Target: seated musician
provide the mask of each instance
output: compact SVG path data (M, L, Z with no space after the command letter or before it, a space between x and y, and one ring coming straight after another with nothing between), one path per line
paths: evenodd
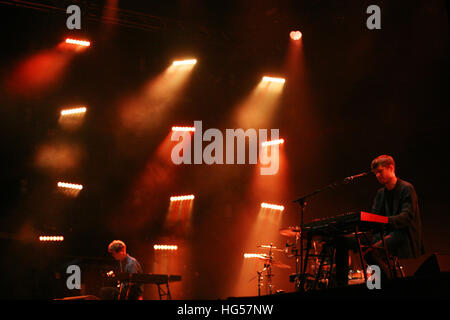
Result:
M128 255L126 251L126 247L125 243L119 240L114 240L109 244L108 248L108 252L112 255L115 260L119 261L119 271L127 273L143 273L141 266L135 258ZM126 282L121 285L121 288L117 294L117 298L120 300L142 300L143 292L143 285L134 284Z
M371 212L375 214L386 216L388 217L388 224L384 231L386 245L390 254L399 258L417 258L425 253L422 237L421 222L417 195L412 184L396 177L395 170L395 163L393 157L386 155L381 155L373 160L371 164L371 169L378 181L384 187L379 189L375 197ZM336 252L336 274L338 286L347 284L348 266L348 248L355 250L355 243L349 244L348 238L344 246L342 246L342 242L337 245ZM368 249L364 256L367 264L379 265L383 276L388 278L390 274L380 250L372 249ZM382 241L378 232L373 234L366 234L366 244L372 244L373 247L382 247Z

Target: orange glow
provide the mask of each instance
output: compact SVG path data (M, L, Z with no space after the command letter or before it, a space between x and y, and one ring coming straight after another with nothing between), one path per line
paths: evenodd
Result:
M147 84L137 93L122 102L119 113L121 125L127 129L134 132L139 133L154 129L160 125L164 121L171 110L178 100L189 78L194 67L192 64L184 64L180 65L171 65L161 74L152 80Z
M195 127L184 127L174 126L173 128L172 126L172 131L189 132L193 132L195 131Z
M70 44L72 44L84 47L88 47L92 44L88 41L75 39L70 38L66 38L65 43Z
M291 31L290 34L290 38L293 40L300 40L302 37L302 33L299 31Z
M321 115L317 114L317 109L311 95L312 90L310 86L310 80L308 67L310 64L307 60L304 50L305 45L303 38L298 41L288 41L288 49L285 56L285 60L283 69L283 73L289 80L283 92L283 104L290 106L287 111L280 115L279 121L284 124L285 136L290 138L290 144L295 144L295 156L298 160L296 163L297 171L302 173L297 179L307 185L313 183L312 181L306 181L310 167L322 166L318 161L322 161L322 153L323 147L320 140L314 138L315 133L320 131L323 125L320 123ZM301 156L308 153L307 157ZM313 139L316 143L310 143Z
M154 250L159 250L174 251L178 250L178 246L176 245L155 245L153 246Z
M168 210L165 223L165 229L168 233L173 234L179 236L185 236L189 234L192 228L191 221L193 210L194 199L193 196L183 196L181 197L176 197L175 199L171 199Z
M108 221L111 229L118 232L124 228L124 221L126 221L126 227L129 229L140 228L142 225L156 223L159 217L156 213L157 209L149 210L149 208L154 208L160 205L158 208L163 214L167 208L166 203L161 203L160 198L167 199L169 191L173 190L176 179L175 171L176 167L171 160L171 152L173 144L170 139L172 131L162 141L155 152L148 157L147 163L132 183L122 207L118 208L118 212ZM119 145L124 148L119 152L130 152L129 144L124 143Z
M274 175L261 175L260 170L264 165L258 164L254 169L248 195L243 201L253 205L249 207L245 207L241 214L251 217L248 224L235 230L235 234L241 234L242 247L235 259L242 258L240 273L234 288L230 288L235 296L252 296L257 295L257 271L261 271L264 266L260 256L270 253L266 246L272 243L278 248L285 248L286 238L278 233L281 227L297 224L296 215L286 214L290 207L279 205L290 201L293 197L288 164L284 148L276 146L267 149L271 152L278 149L279 159L279 172ZM273 279L275 291L279 289L286 291L291 291L295 288L289 281L289 275L293 270L274 268L272 272L276 275ZM294 261L288 258L284 252L274 251L274 260L292 266ZM243 260L241 254L245 252L256 253ZM261 293L266 294L266 287L261 287ZM259 248L256 252L257 245Z
M261 203L261 208L265 208L274 210L279 211L284 211L284 206L280 205L276 205L265 203Z
M102 20L102 36L105 36L114 29L113 24L117 20L118 16L118 0L107 0L103 7Z
M56 47L52 49L42 51L27 58L12 69L12 72L7 76L5 85L9 93L15 95L19 95L25 97L30 97L36 94L41 94L51 91L62 78L66 70L69 63L74 56L74 53L59 47Z
M283 89L285 80L281 78L263 77L257 86L247 98L237 108L234 116L238 126L244 128L269 128L271 121L270 121L274 115Z
M170 291L173 299L184 299L188 298L188 292L192 285L187 275L186 277L186 266L190 266L190 251L189 244L180 239L175 239L171 236L170 238L164 237L158 240L162 243L173 243L169 245L163 244L152 245L153 253L151 259L147 264L150 268L149 272L156 274L183 275L182 281L170 283ZM155 288L155 290L144 290L144 299L149 299L154 300L159 299L158 292ZM172 250L162 249L165 247L172 248ZM159 249L155 249L155 246L159 246ZM177 242L177 245L172 244Z
M262 142L262 144L260 144L264 147L268 147L267 146L283 144L284 143L284 139L276 139L278 140L268 141Z
M62 236L39 236L39 241L44 242L60 242L64 241L64 237Z
M47 143L42 145L38 146L34 161L34 164L38 167L49 170L53 171L56 173L60 173L67 170L75 169L79 164L81 160L82 156L82 151L79 146L75 145L69 145L58 143Z
M188 195L184 196L174 196L170 197L170 201L172 202L174 201L178 201L193 200L195 198L194 195Z

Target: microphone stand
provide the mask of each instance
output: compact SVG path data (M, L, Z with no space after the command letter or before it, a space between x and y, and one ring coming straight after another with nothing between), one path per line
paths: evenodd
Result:
M347 177L340 181L335 182L327 185L301 197L293 201L295 203L299 203L300 207L300 273L302 278L304 277L304 272L305 272L303 263L303 250L304 252L303 243L304 237L303 228L303 224L304 212L307 205L306 199L307 199L326 190L335 188L341 185L346 184L354 180L358 176L350 176L352 177ZM300 283L304 284L303 278ZM359 178L362 175L358 175ZM303 288L300 289L303 291Z

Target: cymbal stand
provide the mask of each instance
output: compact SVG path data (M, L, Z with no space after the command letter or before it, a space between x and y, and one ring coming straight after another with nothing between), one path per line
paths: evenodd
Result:
M270 262L266 264L265 265L267 281L267 286L268 294L271 295L272 293L272 278L274 275L272 273L271 262Z
M287 243L285 247L291 247L291 253L292 253L291 257L295 257L295 279L294 284L296 288L299 288L300 284L300 276L299 278L300 272L299 274L301 264L298 258L302 256L298 253L300 252L297 244L300 239L300 237L297 233L295 236L295 242L291 244Z
M266 287L267 285L268 294L271 295L272 293L272 288L273 286L272 281L272 277L274 276L272 273L272 268L273 254L272 249L273 245L271 242L270 246L269 251L268 257L269 255L268 263L266 263L264 264L264 268L262 272L266 271L267 282Z
M258 283L257 281L258 289L258 296L261 296L261 287L263 284L262 285L263 278L262 273L266 270L264 269L261 271L257 271Z

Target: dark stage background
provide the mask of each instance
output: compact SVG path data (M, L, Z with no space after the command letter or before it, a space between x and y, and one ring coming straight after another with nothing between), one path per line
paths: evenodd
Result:
M48 7L31 8L0 0L1 38L0 64L1 160L0 276L2 298L52 298L75 294L65 290L65 266L74 262L83 266L86 288L84 292L96 291L101 282L98 275L114 263L106 251L109 241L120 239L127 243L130 254L138 258L146 272L164 271L182 274L183 282L172 285L174 298L224 298L235 295L256 294L256 283L243 274L243 254L263 241L285 246L285 239L274 232L271 239L252 237L251 232L258 218L259 205L262 201L285 205L280 227L299 224L299 207L292 202L297 197L344 177L366 171L372 159L381 154L390 154L397 161L397 176L414 184L419 197L425 245L428 252L450 252L448 228L450 217L448 201L449 35L448 9L444 1L263 1L119 1L119 8L149 15L136 26L111 24L101 19L104 1L43 1ZM257 178L254 165L173 165L159 161L155 155L173 125L192 125L194 120L203 120L203 128L239 128L231 116L266 73L286 76L286 85L267 128L278 128L285 141L278 177ZM164 71L176 57L195 56L198 61L185 87L168 110L156 111L157 120L145 128L122 125L124 106L148 82ZM309 201L304 221L354 210L369 210L378 185L374 176L319 194ZM61 42L67 36L86 37L93 45L52 73L54 57L30 72L29 77L46 74L50 79L41 86L15 87L18 66ZM195 194L190 231L180 234L163 228L170 195ZM37 164L37 154L48 145L69 145L77 150L76 165L62 168L48 167ZM57 123L61 107L79 104L88 106L84 123L75 131L63 130ZM66 12L51 7L64 8L73 3L82 6L82 30L77 32L66 30ZM381 6L382 30L366 29L366 7L372 4ZM82 183L85 188L75 198L56 192L55 185L60 179ZM157 257L153 251L154 243L178 243L180 248L174 257ZM301 30L303 34L301 51L290 53L290 30ZM65 242L44 244L36 240L36 235L52 233L65 235ZM286 277L292 271L277 271L277 289L293 291ZM145 297L154 298L155 291L149 287Z

